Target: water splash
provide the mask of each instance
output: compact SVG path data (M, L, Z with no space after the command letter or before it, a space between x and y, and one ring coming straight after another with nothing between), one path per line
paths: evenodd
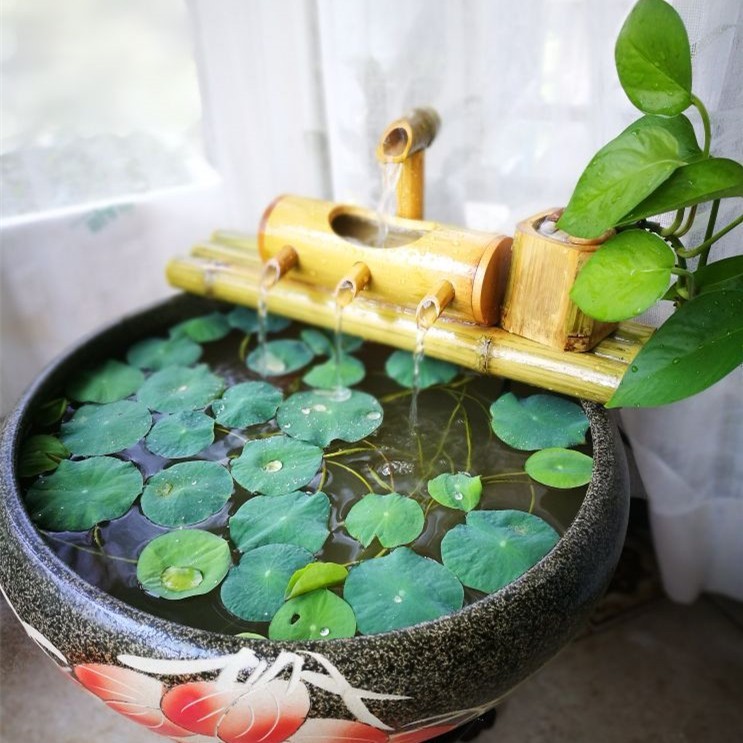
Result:
M260 279L257 309L258 323L258 345L260 361L258 367L263 377L271 362L270 356L267 345L267 322L268 310L267 306L268 292L277 282L280 276L278 266L270 261L264 268Z
M390 218L397 214L397 186L402 170L402 163L390 162L382 162L381 167L381 173L382 189L377 207L378 229L376 247L384 248L386 244L388 235Z

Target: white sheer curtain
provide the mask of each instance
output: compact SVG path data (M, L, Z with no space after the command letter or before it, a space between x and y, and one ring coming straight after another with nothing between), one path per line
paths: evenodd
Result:
M373 152L377 140L387 123L415 105L432 105L442 114L443 126L426 159L428 217L494 231L511 231L517 221L541 209L566 203L578 175L594 151L638 116L619 87L613 61L614 39L634 0L521 0L518 4L483 0L354 0L279 0L250 2L191 0L201 45L201 63L216 163L227 180L236 225L253 230L263 205L286 190L374 206L381 183ZM624 412L623 417L647 491L666 592L679 601L690 601L703 589L743 598L743 394L740 371L714 389L690 401L657 410ZM695 90L712 111L716 154L743 158L741 0L677 0L676 5L689 26L694 55ZM740 234L733 233L718 247L718 254L740 252ZM740 200L725 203L720 215L720 226L740 209ZM660 310L650 313L648 322L658 322Z

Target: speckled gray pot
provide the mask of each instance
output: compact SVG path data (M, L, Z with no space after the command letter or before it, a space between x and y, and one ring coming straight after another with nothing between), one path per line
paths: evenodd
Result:
M439 735L483 712L549 659L572 638L606 588L617 561L624 536L629 502L624 456L613 425L600 405L585 404L591 423L595 462L593 478L580 512L557 546L538 564L514 583L453 615L434 621L385 634L322 642L286 643L240 639L186 628L135 610L86 583L56 558L39 537L24 511L15 473L16 455L35 402L50 398L73 369L118 353L137 339L162 332L176 321L205 312L206 302L193 297L181 296L128 318L79 345L40 376L5 422L2 438L2 506L0 510L0 585L26 630L69 675L120 712L164 735L191 743L213 740L235 743L344 740L413 743Z

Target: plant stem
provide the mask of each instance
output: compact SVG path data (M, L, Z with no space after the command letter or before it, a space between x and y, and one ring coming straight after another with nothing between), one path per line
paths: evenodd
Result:
M351 468L339 462L333 461L327 461L327 464L342 468L355 477L361 481L370 493L374 493L374 489L373 489L368 481L360 474Z
M742 214L724 228L694 248L688 250L678 249L677 254L684 259L693 258L700 255L725 235L743 222L743 214Z
M704 139L703 154L705 158L709 157L711 137L711 126L708 111L702 102L696 95L692 94L691 99L692 104L696 107L700 115L702 121L704 132Z
M692 226L696 216L697 207L698 206L694 205L689 212L686 221L682 227L675 232L676 236L680 238L681 237L688 233Z
M133 564L137 564L137 560L109 554L102 549L95 549L81 545L69 542L50 533L42 530L42 533L48 538L59 543L78 550L104 558Z
M720 204L720 198L713 201L709 217L707 228L705 233L704 240L708 240L712 236L717 218ZM709 250L705 250L700 256L699 263L699 267L706 265L709 254Z
M676 233L676 230L682 225L685 210L683 208L676 211L676 215L673 222L667 227L660 229L660 235L665 237Z
M694 277L693 273L683 268L675 267L671 269L671 273L684 279L683 286L677 286L677 290L684 299L692 299L695 295Z

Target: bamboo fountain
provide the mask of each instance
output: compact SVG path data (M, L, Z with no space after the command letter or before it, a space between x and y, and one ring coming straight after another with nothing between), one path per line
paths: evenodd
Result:
M539 229L553 209L522 220L512 241L511 237L423 220L424 154L438 129L438 117L429 109L419 109L387 126L375 151L380 162L402 162L397 189L398 213L388 219L385 246L377 247L380 216L373 210L298 196L280 196L264 211L257 237L220 230L192 248L189 256L172 259L166 270L171 285L199 295L257 307L263 283L268 311L331 329L336 324L336 297L345 288L343 327L348 334L414 351L421 313L428 313L425 354L484 373L505 377L596 402L606 402L652 330L633 321L610 325L585 317L568 296L578 272L601 241L564 240Z

